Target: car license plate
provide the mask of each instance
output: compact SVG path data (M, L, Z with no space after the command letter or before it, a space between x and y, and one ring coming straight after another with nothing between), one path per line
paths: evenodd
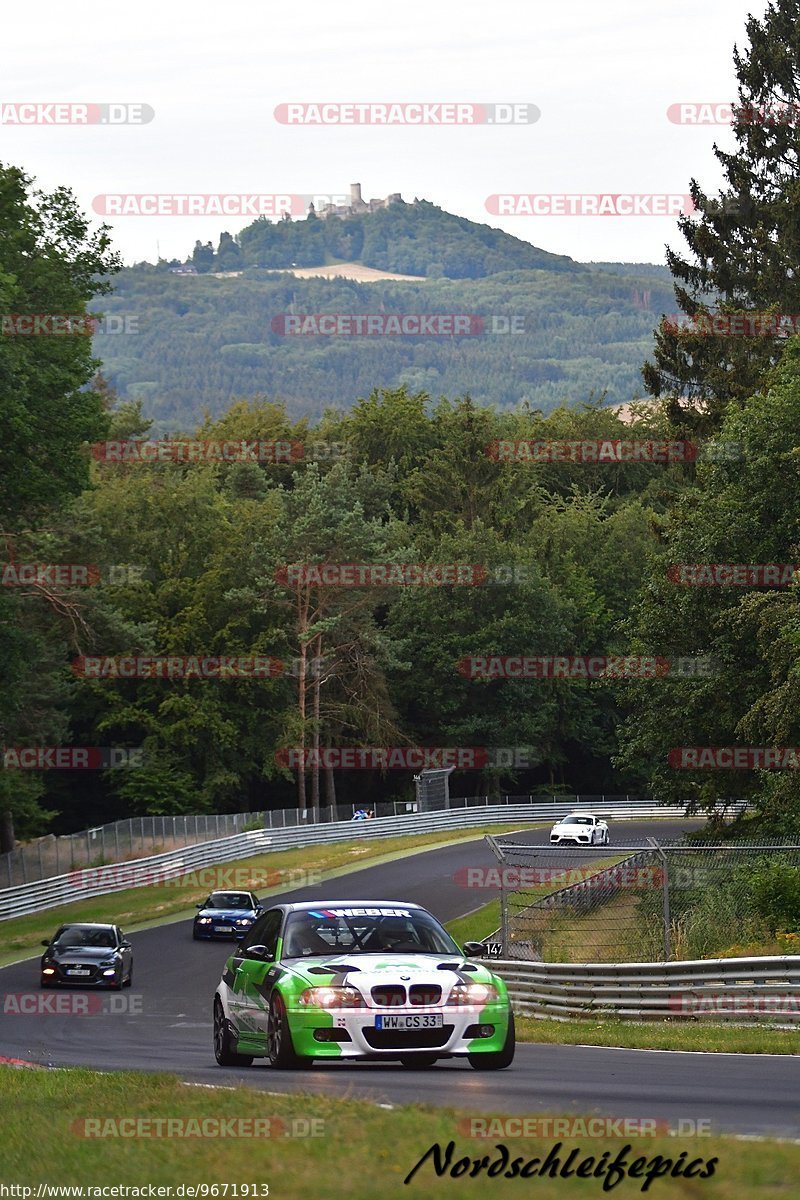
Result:
M224 925L218 925L213 927L215 932L227 933L232 932L232 928L228 926Z
M68 969L65 974L76 976L87 976L91 974L91 971L88 969Z
M420 1029L443 1028L443 1014L437 1014L404 1014L380 1015L376 1017L375 1028L379 1030L415 1030Z

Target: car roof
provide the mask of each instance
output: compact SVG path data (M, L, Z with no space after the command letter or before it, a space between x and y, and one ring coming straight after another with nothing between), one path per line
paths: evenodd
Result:
M273 906L282 908L289 912L316 911L320 909L363 907L373 908L377 907L402 908L426 911L420 905L402 900L371 899L355 899L320 900L280 904Z
M209 897L215 895L233 895L255 897L255 891L248 889L224 888L219 888L208 893Z
M596 814L581 810L577 810L566 815L568 816L561 819L564 820L569 817L576 816L582 816L595 817L596 819Z
M58 928L73 928L78 927L83 928L111 930L117 928L116 924L112 923L101 923L78 921L68 921L60 924Z

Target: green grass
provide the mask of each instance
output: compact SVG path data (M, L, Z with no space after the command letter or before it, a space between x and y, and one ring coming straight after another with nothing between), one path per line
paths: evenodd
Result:
M529 1181L445 1176L438 1179L428 1159L405 1189L404 1179L434 1143L456 1143L452 1162L462 1157L495 1159L497 1141L506 1143L513 1159L544 1158L560 1138L469 1137L464 1112L421 1105L386 1108L337 1096L262 1093L245 1087L223 1089L187 1087L173 1076L126 1073L102 1074L83 1070L21 1071L0 1068L0 1108L3 1112L3 1154L0 1163L0 1182L22 1185L230 1185L267 1184L272 1200L371 1200L377 1195L479 1197L536 1195L544 1200L573 1200L604 1196L601 1179L532 1177ZM783 1142L744 1142L729 1137L647 1136L593 1140L579 1135L562 1139L561 1162L575 1148L579 1159L608 1151L611 1159L627 1145L628 1163L641 1156L651 1161L657 1154L669 1160L718 1159L713 1177L701 1180L657 1179L649 1194L664 1200L741 1200L787 1200L795 1194L800 1170L800 1145ZM87 1118L136 1118L278 1119L288 1131L314 1129L318 1137L280 1135L255 1137L84 1137L78 1124ZM644 1179L625 1179L612 1189L615 1197L641 1196ZM496 1112L477 1109L468 1116L496 1117Z
M194 914L196 904L202 901L215 886L207 878L215 868L199 868L200 884L193 886L191 876L162 884L129 889L0 922L0 966L39 952L42 939L50 936L59 924L65 921L92 921L117 923L127 932L149 925L184 919ZM273 872L323 872L323 878L333 878L365 866L393 860L431 848L479 839L486 833L506 833L519 829L517 824L482 826L455 836L452 831L375 839L361 839L263 854L219 865L223 871L237 871L235 888L246 890L251 887L261 897L279 894L303 883L303 879L289 880L264 888L264 882Z
M500 926L500 900L496 898L487 904L464 916L446 923L445 927L459 945L470 940L481 941Z
M800 1054L800 1030L781 1029L765 1025L741 1026L717 1022L671 1021L633 1022L611 1019L561 1020L516 1016L518 1040L537 1043L584 1045L673 1050L687 1050L738 1053Z

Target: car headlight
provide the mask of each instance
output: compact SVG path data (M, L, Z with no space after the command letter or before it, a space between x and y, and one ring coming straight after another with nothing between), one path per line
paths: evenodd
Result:
M197 917L196 920L198 924L202 924L204 925L212 923L212 919L208 917Z
M469 984L458 984L452 989L446 1002L446 1006L455 1005L469 1005L484 1004L498 999L499 994L497 988L491 984L473 983Z
M235 923L236 925L245 926L250 926L254 921L250 918L244 918L242 919L237 919Z
M354 987L312 987L302 992L298 998L298 1004L305 1006L311 1006L325 1008L360 1008L365 1007L365 1001L360 992Z

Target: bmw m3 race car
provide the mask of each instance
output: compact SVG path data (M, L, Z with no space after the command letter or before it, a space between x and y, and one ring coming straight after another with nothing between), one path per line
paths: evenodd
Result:
M195 940L224 938L231 940L241 935L249 929L262 909L256 896L250 892L213 892L203 903L196 905L200 912L194 917L193 936Z
M309 1067L314 1059L399 1060L405 1067L429 1067L440 1058L464 1056L475 1069L502 1069L512 1064L515 1048L514 1019L504 982L482 964L470 960L433 916L416 904L392 901L356 900L279 904L262 913L228 960L213 1002L214 1052L221 1066L250 1066L255 1057L266 1057L275 1068ZM484 952L478 943L466 942L466 955Z
M609 845L609 831L607 823L593 814L586 812L577 812L565 816L552 827L550 838L550 844L570 843L577 844L594 844Z

